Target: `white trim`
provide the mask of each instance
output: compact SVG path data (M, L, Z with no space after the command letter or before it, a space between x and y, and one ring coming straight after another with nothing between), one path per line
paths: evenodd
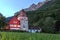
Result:
M9 28L12 30L20 30L20 28Z

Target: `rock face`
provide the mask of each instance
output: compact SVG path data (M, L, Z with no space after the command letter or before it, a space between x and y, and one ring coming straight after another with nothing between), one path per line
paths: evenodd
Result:
M26 11L34 11L41 7L44 3L43 2L39 2L36 6L36 4L32 4L29 8L23 9Z
M34 11L43 6L46 2L50 1L52 0L47 0L44 2L40 2L37 4L32 4L29 8L23 9L26 11Z
M30 7L25 9L25 11L32 11L38 9L36 7L38 6L36 4L32 4Z

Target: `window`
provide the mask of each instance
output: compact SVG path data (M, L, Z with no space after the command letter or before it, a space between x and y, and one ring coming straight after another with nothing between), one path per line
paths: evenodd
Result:
M14 27L17 27L17 25L14 25Z
M17 23L17 21L14 21L14 23Z
M23 27L24 28L25 28L24 24Z
M10 27L13 27L13 25L10 25Z
M17 26L20 27L20 25Z

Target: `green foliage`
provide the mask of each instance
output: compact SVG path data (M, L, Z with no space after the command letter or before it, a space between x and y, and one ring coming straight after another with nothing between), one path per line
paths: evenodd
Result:
M25 33L13 32L3 32L1 33L2 37L0 40L60 40L60 34L53 34L41 33Z
M44 26L43 24L43 30L46 32L53 33L54 31L54 25L55 21L54 23L55 20L54 19L50 17L46 17L44 23L43 21Z
M5 17L0 13L0 28L4 27L6 24L4 21L5 21Z
M45 31L43 32L52 32L50 33L54 32L54 28L56 27L54 27L56 20L60 20L60 0L53 0L47 3L37 10L35 11L27 12L29 20L29 24L40 27Z

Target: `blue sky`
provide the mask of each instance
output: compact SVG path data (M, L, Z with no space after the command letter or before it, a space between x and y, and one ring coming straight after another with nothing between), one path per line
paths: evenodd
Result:
M45 1L43 0L0 0L0 13L1 13L5 16L7 17L15 15L14 14L14 13L22 9L27 8L32 4L34 3L37 4L39 2Z

